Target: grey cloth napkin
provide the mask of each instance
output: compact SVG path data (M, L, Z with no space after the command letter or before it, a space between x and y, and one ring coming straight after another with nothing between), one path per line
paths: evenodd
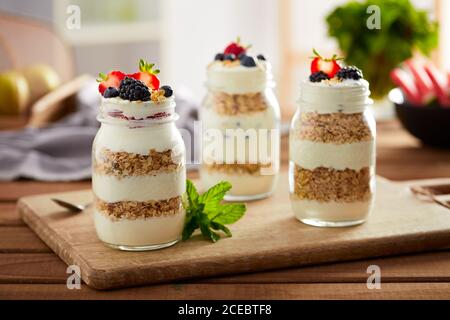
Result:
M87 179L91 177L91 153L92 143L99 126L96 117L100 101L95 82L87 84L77 95L77 111L67 116L51 126L39 129L33 128L28 128L18 131L0 131L0 180L11 180L19 178L27 178L45 181L70 181ZM177 95L176 99L178 111L180 115L177 125L191 131L193 122L197 117L197 106L189 100Z

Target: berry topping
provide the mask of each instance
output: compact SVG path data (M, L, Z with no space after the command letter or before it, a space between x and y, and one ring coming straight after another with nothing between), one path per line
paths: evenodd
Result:
M323 58L314 48L313 50L314 55L311 65L311 74L321 71L325 73L330 77L328 78L333 78L335 75L341 68L337 61L342 59L343 58L339 58L335 55L334 55L330 58Z
M321 82L323 80L329 80L330 78L326 73L322 71L318 71L318 72L313 73L309 76L309 80L312 82Z
M225 48L224 53L225 54L233 54L237 57L238 55L242 53L246 53L246 50L251 46L247 46L245 47L240 44L240 37L237 37L236 41L231 43Z
M264 56L265 55L259 54L258 53L257 58L258 60L262 60L265 61L266 60Z
M103 96L105 98L111 98L119 96L119 92L116 88L112 87L109 87L104 91Z
M107 88L111 87L116 88L118 88L122 79L125 77L125 74L119 71L112 71L106 75L102 73L99 73L99 77L96 81L100 83L98 88L100 93L103 95Z
M241 60L248 55L245 54L247 53L241 52L243 53L241 53L236 57L240 60Z
M167 85L165 85L163 86L159 89L164 91L164 97L168 98L169 97L173 95L173 91L171 87Z
M243 57L241 61L241 65L247 67L255 67L256 65L255 61L254 61L253 57L249 56L244 56L246 57Z
M214 60L218 61L216 60L223 61L224 59L224 54L222 53L217 53L215 56Z
M224 59L225 60L233 61L236 60L236 56L233 54L225 54Z
M140 72L128 75L127 76L141 81L143 83L149 88L155 90L159 88L160 81L159 80L156 76L160 71L161 70L155 69L154 68L155 64L151 63L147 63L145 60L141 59L139 63L139 68Z
M134 101L140 100L142 101L146 101L150 100L150 92L148 88L145 84L140 81L133 78L126 76L121 82L119 88L119 94L120 98L127 100Z
M363 78L363 75L361 70L354 66L348 66L350 67L345 67L340 69L336 74L337 78L340 80L350 79L357 80Z

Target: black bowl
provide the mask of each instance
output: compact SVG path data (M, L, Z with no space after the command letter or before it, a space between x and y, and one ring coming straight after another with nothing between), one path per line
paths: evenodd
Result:
M437 105L425 106L411 104L406 101L405 100L400 89L396 88L389 93L389 99L394 103L397 116L404 128L414 136L421 140L425 144L438 147L450 148L450 108L443 108Z

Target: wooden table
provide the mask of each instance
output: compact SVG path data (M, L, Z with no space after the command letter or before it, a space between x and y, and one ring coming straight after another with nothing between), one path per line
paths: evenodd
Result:
M0 299L450 299L450 250L444 251L316 266L192 281L109 291L96 291L84 285L79 289L68 290L66 286L66 266L20 219L16 211L16 200L21 196L42 193L84 189L91 187L89 181L66 183L48 183L24 180L0 183ZM404 180L445 177L450 177L450 150L441 150L423 147L413 138L400 128L396 121L378 125L378 153L377 174L395 180ZM366 283L368 276L367 271L368 265L378 265L381 269L381 289L368 289ZM283 139L282 148L282 164L286 167L287 159L287 139Z

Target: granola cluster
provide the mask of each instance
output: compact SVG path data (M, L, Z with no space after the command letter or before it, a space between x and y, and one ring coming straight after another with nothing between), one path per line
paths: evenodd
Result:
M181 166L180 161L176 161L175 156L170 149L165 151L159 152L153 149L150 150L148 155L125 152L123 151L115 152L103 147L94 158L93 169L97 174L112 175L118 177L139 176L143 175L156 174L162 172L172 172L176 170Z
M258 92L257 93L237 94L229 94L222 92L214 92L212 99L213 109L218 113L224 115L237 115L243 113L249 113L262 111L266 110L268 106L262 93Z
M146 218L166 216L172 216L180 212L182 207L182 201L181 196L179 196L164 200L153 200L140 202L136 201L124 201L109 203L102 200L95 196L94 201L96 210L114 220L123 218L132 220L140 218Z
M204 166L208 171L212 172L212 171L224 173L229 174L242 174L259 175L261 168L270 168L271 164L236 164L238 163L224 164L213 163L211 164L204 164Z
M351 202L368 200L371 196L370 181L371 175L369 167L365 167L358 171L349 169L341 170L332 169L332 168L319 167L312 170L305 169L297 165L294 167L294 198L305 200L314 200L326 202L330 201L341 202Z
M299 139L317 142L341 144L373 140L373 135L364 117L363 113L346 114L342 113L320 114L316 112L304 112L299 116L301 117L294 129L294 135Z

